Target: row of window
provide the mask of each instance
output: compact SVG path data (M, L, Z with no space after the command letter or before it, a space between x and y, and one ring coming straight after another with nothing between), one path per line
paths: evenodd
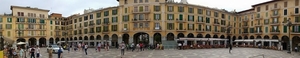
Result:
M274 2L273 7L273 8L271 9L280 8L278 4L279 3L275 3ZM287 6L292 4L288 4L288 1L287 1L283 2L284 5L283 6L284 8L289 7ZM294 0L296 1L293 1L295 6L299 6L299 0ZM265 9L266 11L269 10L269 5L265 5ZM256 10L258 12L260 12L261 11L261 7L257 7Z
M30 17L36 17L36 14L34 13L28 13L27 16ZM24 16L24 12L17 12L17 16ZM41 17L39 18L45 18L45 15L43 14L38 15Z
M262 27L250 28L249 29L247 28L242 29L244 30L244 33L248 33L248 31L251 31L249 33L263 33L263 31L264 29L264 33L273 32L280 32L287 33L288 31L288 26L283 26L283 29L280 29L284 31L280 31L279 26L271 26L270 28L268 27L264 27L266 28L262 29ZM298 25L296 26L292 26L292 28L291 32L293 32L300 33L300 26ZM269 30L270 30L270 31L269 32Z
M46 31L18 31L18 35L16 35L21 37L24 36L46 36ZM7 31L7 37L11 37L12 34L11 31ZM52 37L52 33L51 31L51 35ZM25 33L26 32L28 33Z

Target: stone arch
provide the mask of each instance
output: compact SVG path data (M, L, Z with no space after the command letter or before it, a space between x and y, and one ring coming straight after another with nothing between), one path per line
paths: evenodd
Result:
M175 37L173 33L168 33L167 36L167 41L174 41L174 39Z
M205 37L206 38L211 38L211 35L210 34L206 34Z
M254 39L254 36L252 35L251 34L250 39Z
M225 39L225 36L223 35L220 36L221 39Z
M213 35L213 38L218 38L218 35L214 34L216 35Z
M112 46L113 46L117 47L118 45L117 46L118 42L118 35L117 34L113 34L112 37L112 41L111 39Z
M49 40L49 44L54 44L54 38L51 37Z
M244 39L248 39L248 36L244 36Z
M285 35L283 37L282 35L281 43L282 41L282 45L283 49L282 47L283 50L288 50L289 46L288 48L289 42L288 44L289 40L289 37Z
M162 42L161 35L160 33L155 33L153 36L154 40L153 38L154 43L161 43Z
M300 44L300 37L298 36L293 36L292 40L292 44L293 50L294 52L294 47L299 46L298 44Z
M177 37L179 37L176 39L183 38L185 37L183 33L178 33Z
M89 40L90 46L95 46L95 39L93 35L91 35Z
M193 33L190 33L186 36L189 38L194 38L194 37Z
M69 38L66 38L66 41L69 41Z
M259 35L257 35L256 39L261 39L263 38Z
M95 40L93 35L91 35L89 40Z
M242 36L238 36L238 39L243 39Z
M82 38L80 35L79 40L83 40L83 36Z
M56 42L60 41L58 37L55 39L55 43L58 43Z
M101 40L101 35L97 35L96 38L96 40Z
M104 35L104 40L108 41L109 39L109 35L105 34L107 35Z
M265 34L264 39L270 39L268 35L266 35Z
M74 40L77 41L78 40L77 37L74 37Z
M122 42L123 40L125 44L129 44L129 34L125 33L127 34L123 34L122 38Z
M272 38L273 39L277 39L278 40L279 39L277 35L273 35Z
M71 40L69 41L73 41L73 38L72 37L68 38Z
M144 32L137 32L139 33L135 33L134 36L134 41L132 42L136 43L140 43L149 44L149 34Z
M197 33L197 38L203 38L203 35L199 33L198 35Z
M46 45L46 38L43 37L39 39L39 44L37 44L41 47L47 46Z
M30 38L28 43L30 43L28 44L32 46L37 45L36 42L37 42L36 38L32 37L33 38Z
M19 42L25 42L27 41L23 38L18 38L17 40L17 44Z
M233 39L234 42L236 40L236 36L233 36L232 40Z
M61 38L61 41L65 41L65 38Z
M88 40L88 37L86 36L84 36L84 40Z

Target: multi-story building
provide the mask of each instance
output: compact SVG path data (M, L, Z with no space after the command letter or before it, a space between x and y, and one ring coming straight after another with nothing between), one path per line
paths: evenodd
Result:
M173 45L169 43L176 44L177 38L227 38L231 40L240 39L277 39L281 42L265 42L264 45L273 45L282 44L284 47L288 45L287 41L292 40L294 46L300 42L298 29L299 17L299 0L274 0L253 5L251 9L239 12L229 12L225 10L201 6L199 5L187 4L186 0L179 3L175 2L166 0L116 0L120 3L118 6L103 8L95 10L90 9L85 11L84 14L76 14L65 18L61 17L61 14L51 14L49 17L45 18L45 22L51 22L44 24L48 29L46 29L44 38L46 38L46 41L42 41L42 43L53 44L59 41L82 42L87 43L90 45L94 45L98 42L106 42L114 46L123 41L126 43L137 43L142 42L151 44L158 43L163 43L166 45ZM13 16L0 16L0 22L3 22L1 26L1 32L3 32L5 37L16 38L24 38L28 41L33 43L37 41L30 41L25 35L20 37L21 36L14 35L18 33L11 30L19 30L16 26L17 22L12 21L11 23L8 20L16 19L20 17L25 19L25 21L30 21L26 14L20 16L15 14L19 11L13 11ZM48 12L41 10L37 10L34 8L28 8L21 8L24 9L33 10L28 13L38 13L44 11L46 16ZM285 23L289 18L293 25L289 31ZM23 30L20 32L22 36L22 34L27 32L31 34L29 31L33 31L33 34L41 30L35 29L38 31L32 30ZM226 32L228 27L232 27L231 28L229 33ZM26 36L32 38L37 38L40 36ZM12 23L12 27L9 30L8 25ZM37 21L42 20L40 17L36 17ZM24 23L27 27L30 23ZM2 28L5 23L6 28ZM52 25L52 21L56 23ZM34 24L37 25L43 25L43 24ZM40 38L35 40L41 40ZM188 44L192 44L190 41ZM29 12L21 11L27 13ZM289 37L289 33L291 34Z
M298 45L300 41L299 34L299 26L300 20L299 15L300 17L299 8L299 0L274 0L262 3L261 3L254 5L252 5L252 9L247 10L240 12L239 13L239 20L243 22L239 24L243 26L241 29L243 30L242 36L239 36L240 39L264 39L276 39L281 41L277 44L281 44L283 47L283 49L287 49L289 44L289 41L292 41L292 47L298 46ZM277 45L276 43L274 44L271 42L266 42L261 44L268 45ZM289 26L287 25L288 19L291 23L292 22L290 29L289 30Z

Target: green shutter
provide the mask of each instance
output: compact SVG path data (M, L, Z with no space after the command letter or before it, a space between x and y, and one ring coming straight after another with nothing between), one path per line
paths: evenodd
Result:
M192 16L192 20L194 21L194 16Z
M183 19L183 15L181 13L179 16L179 20L182 20Z
M190 21L190 15L188 15L188 21Z
M292 33L294 31L294 27L296 26L291 26L292 28Z
M284 26L284 33L287 33L287 26Z
M116 17L116 22L118 22L118 17Z
M300 30L300 26L298 26L298 31L297 29L298 33Z
M159 20L161 20L161 14L159 14Z

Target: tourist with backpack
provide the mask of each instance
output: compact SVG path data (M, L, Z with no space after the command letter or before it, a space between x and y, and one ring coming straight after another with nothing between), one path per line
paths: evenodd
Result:
M62 58L61 54L63 53L62 48L60 46L59 49L57 53L58 54L58 58Z

